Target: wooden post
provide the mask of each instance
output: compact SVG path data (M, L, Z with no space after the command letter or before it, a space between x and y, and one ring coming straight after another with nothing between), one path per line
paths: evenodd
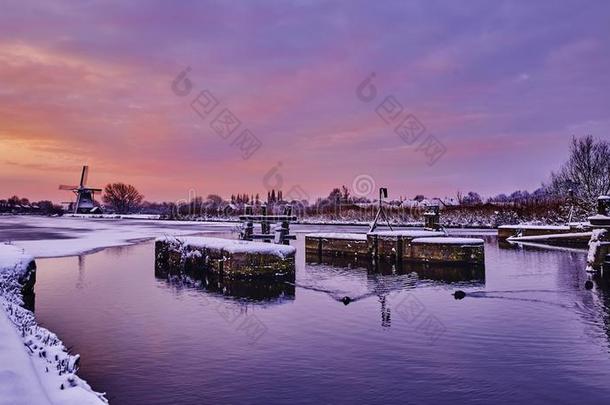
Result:
M253 222L249 221L246 221L245 224L243 234L243 238L241 239L248 240L253 240L254 227Z
M428 212L424 213L425 223L425 228L436 231L440 229L440 211L438 206L431 206Z
M608 216L609 215L610 205L610 197L599 197L598 200L597 214L600 215Z

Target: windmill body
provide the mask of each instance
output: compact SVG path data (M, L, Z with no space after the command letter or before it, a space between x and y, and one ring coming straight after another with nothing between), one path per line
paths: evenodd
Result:
M85 185L88 177L88 166L83 166L80 182L78 186L62 185L58 186L60 190L65 190L74 192L76 196L76 201L72 203L69 203L69 210L75 213L90 213L96 209L95 198L95 193L103 191L100 189L88 187Z

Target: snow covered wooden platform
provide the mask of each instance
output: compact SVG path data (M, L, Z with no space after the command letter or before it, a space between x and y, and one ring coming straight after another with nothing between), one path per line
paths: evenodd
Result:
M157 269L168 271L208 271L228 277L241 278L271 277L295 275L295 258L296 248L289 246L259 242L203 237L164 237L156 239L156 265Z
M484 264L484 243L483 239L459 238L447 238L443 232L414 230L406 230L404 231L381 231L365 234L343 233L319 233L306 235L306 251L308 260L320 261L323 257L341 257L352 258L360 260L365 259L370 261L399 263L404 262L425 262L461 264Z

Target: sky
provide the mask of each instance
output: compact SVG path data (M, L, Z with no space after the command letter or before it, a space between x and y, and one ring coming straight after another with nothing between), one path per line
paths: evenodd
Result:
M444 197L474 190L485 196L538 187L567 157L571 136L589 135L610 140L610 2L606 1L312 1L51 1L1 0L0 5L0 199L15 194L32 199L71 200L70 192L57 190L60 184L78 184L82 164L90 165L89 185L100 187L113 181L136 185L148 201L177 201L196 195L245 193L266 195L268 188L280 188L292 197L314 199L343 184L361 196L381 186L389 187L390 197L424 195ZM228 116L235 125L224 126Z

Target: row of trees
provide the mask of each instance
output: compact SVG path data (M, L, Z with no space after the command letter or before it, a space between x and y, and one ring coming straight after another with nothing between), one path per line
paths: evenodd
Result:
M63 213L62 207L53 203L54 202L48 200L34 201L31 202L28 198L21 198L17 196L13 196L7 199L0 199L0 212L16 212L33 213L45 215L55 215Z

